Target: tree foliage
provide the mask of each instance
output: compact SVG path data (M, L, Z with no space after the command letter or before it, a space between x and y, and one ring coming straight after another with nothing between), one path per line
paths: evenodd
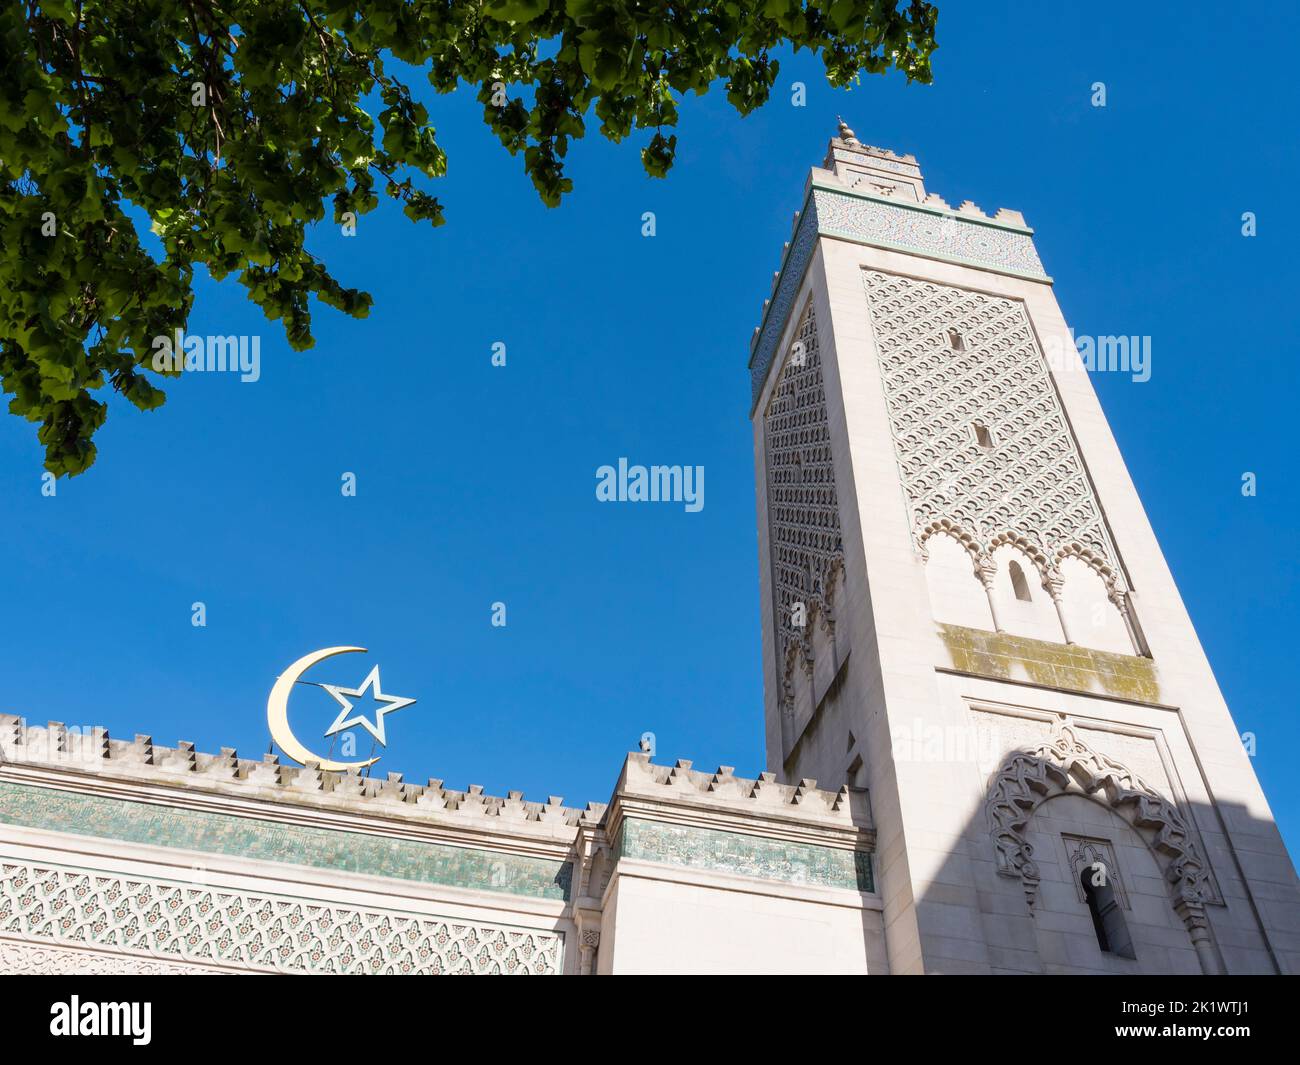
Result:
M679 3L662 0L182 0L0 0L0 379L12 412L38 424L47 469L59 475L84 471L95 460L94 436L108 410L93 394L107 383L141 410L164 402L151 361L151 339L183 329L193 302L192 279L199 263L217 280L234 273L269 319L280 320L294 349L311 347L311 297L355 317L367 314L370 296L342 285L303 245L309 224L371 212L385 193L416 222L443 223L442 205L423 187L447 165L426 110L394 70L393 58L421 71L438 94L466 83L476 90L486 124L524 167L546 205L556 205L571 188L562 161L595 116L601 134L616 142L640 130L641 158L650 175L666 175L676 148L677 101L721 81L735 110L745 114L767 101L779 70L770 52L785 42L820 53L833 86L896 67L910 79L928 83L937 11L923 0L782 0ZM133 221L146 216L163 249L158 258L147 251Z

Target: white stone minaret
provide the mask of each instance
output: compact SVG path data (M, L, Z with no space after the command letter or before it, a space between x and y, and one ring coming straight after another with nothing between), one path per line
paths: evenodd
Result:
M916 159L862 144L842 122L822 168L813 169L751 351L768 763L782 781L867 787L877 836L876 867L891 972L1056 973L1060 972L1265 973L1300 971L1300 888L1268 806L1088 378L1024 219L1014 210L988 215L968 201L955 210L926 189Z

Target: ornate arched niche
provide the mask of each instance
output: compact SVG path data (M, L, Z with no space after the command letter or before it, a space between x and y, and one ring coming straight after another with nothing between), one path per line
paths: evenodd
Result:
M1103 802L1131 826L1152 851L1167 883L1172 907L1185 926L1205 973L1222 974L1222 964L1212 939L1204 907L1213 892L1209 885L1207 868L1182 812L1122 764L1092 748L1065 721L1058 721L1049 740L1009 754L991 780L985 806L1000 875L1020 880L1031 911L1036 900L1040 877L1025 830L1036 809L1047 799L1072 792Z

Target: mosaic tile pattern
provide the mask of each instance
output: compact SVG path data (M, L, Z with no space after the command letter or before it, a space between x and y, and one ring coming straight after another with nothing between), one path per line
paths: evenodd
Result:
M870 853L781 841L738 833L656 822L638 818L627 818L622 822L614 856L654 861L690 868L703 869L790 883L816 885L868 892L874 891Z
M818 235L840 237L878 246L891 247L949 261L961 262L1044 280L1048 280L1030 234L952 215L840 193L832 189L814 187L786 258L776 294L768 308L751 361L751 410L757 403Z
M787 252L777 289L767 310L750 364L752 399L752 406L757 404L778 344L791 310L805 271L818 237L817 217L814 202L810 199L801 217L794 237Z
M890 245L940 258L967 262L1044 279L1046 275L1029 234L964 218L958 215L939 214L906 206L839 194L831 190L817 188L813 192L821 232L874 244Z
M91 870L48 867L17 860L0 861L0 934L51 947L93 947L109 951L97 970L113 972L181 972L176 963L191 962L251 971L423 975L459 974L478 975L556 974L561 971L563 933L476 923L412 913L367 908ZM0 952L0 965L21 969L44 964L44 971L96 971L91 958L69 958L56 949L41 962Z
M569 862L344 831L288 825L276 822L0 782L0 823L265 861L300 865L427 883L560 900L569 899L572 866Z

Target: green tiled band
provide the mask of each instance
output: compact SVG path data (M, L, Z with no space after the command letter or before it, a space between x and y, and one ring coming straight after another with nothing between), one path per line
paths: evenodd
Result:
M739 833L656 822L637 818L623 820L616 849L617 856L662 862L683 867L712 870L797 884L817 885L869 892L874 891L869 853L782 841Z
M0 823L257 860L336 870L403 880L567 901L570 890L570 862L392 838L350 831L303 827L256 819L28 786L0 781Z

